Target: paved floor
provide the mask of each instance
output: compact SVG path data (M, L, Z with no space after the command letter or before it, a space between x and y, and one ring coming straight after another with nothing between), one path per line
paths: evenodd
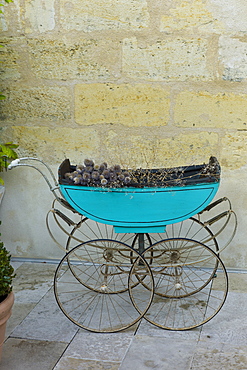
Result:
M170 370L208 369L213 370L230 370L247 369L247 273L229 272L230 286L230 291L225 304L219 313L210 321L203 326L190 331L180 332L169 331L160 329L150 324L144 319L137 325L122 332L110 334L95 334L78 328L65 317L58 307L53 294L53 278L56 265L45 263L29 263L13 262L17 275L14 285L15 301L12 317L8 322L6 340L4 344L2 361L0 366L1 370L94 370L98 369L123 370L143 370L147 369Z

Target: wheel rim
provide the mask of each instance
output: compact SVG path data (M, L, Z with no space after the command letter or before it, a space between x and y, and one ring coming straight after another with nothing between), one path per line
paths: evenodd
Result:
M127 245L115 240L103 239L99 239L83 243L74 248L63 257L56 271L54 279L54 290L56 299L59 306L65 315L74 323L80 327L90 331L99 332L116 332L127 328L133 325L141 319L147 311L152 301L153 295L153 279L151 271L145 259L137 252ZM141 279L139 275L144 273L145 269L145 286L136 282ZM132 296L129 295L130 287L132 287ZM134 301L135 305L131 302Z
M165 329L174 330L188 330L200 326L208 321L217 314L224 304L228 290L228 277L224 266L218 255L208 247L196 241L182 238L175 238L158 242L146 250L143 254L148 263L151 250L152 252L152 264L150 265L154 278L155 288L155 293L153 301L145 317L148 321L157 326Z

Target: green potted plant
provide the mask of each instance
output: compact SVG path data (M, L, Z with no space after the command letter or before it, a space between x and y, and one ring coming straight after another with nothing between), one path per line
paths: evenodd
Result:
M3 242L0 242L0 360L2 352L2 347L5 337L6 327L7 321L11 315L11 312L14 301L14 295L12 291L12 281L15 276L14 269L11 265L10 260L11 256L7 250L4 246ZM17 154L14 150L19 146L8 141L8 143L0 144L0 171L3 171L12 160L17 158ZM4 192L4 181L0 176L0 205Z
M1 359L2 351L2 347L5 337L6 327L7 321L11 315L12 308L14 301L14 295L12 291L12 281L15 276L14 269L11 265L10 260L11 256L4 246L3 242L0 242L0 361Z
M14 272L14 268L11 265L10 260L11 256L7 250L4 246L3 242L0 242L0 303L3 302L12 291L12 280L15 276Z

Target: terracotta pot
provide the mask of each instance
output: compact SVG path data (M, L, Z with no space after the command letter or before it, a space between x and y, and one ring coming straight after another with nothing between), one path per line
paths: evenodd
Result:
M0 359L1 361L2 349L3 344L5 337L6 327L7 321L10 317L12 312L12 308L14 301L14 296L13 292L11 292L4 301L0 303Z

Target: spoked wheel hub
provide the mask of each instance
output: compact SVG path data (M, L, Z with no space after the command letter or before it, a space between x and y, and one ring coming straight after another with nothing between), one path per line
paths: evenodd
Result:
M170 262L171 262L175 263L179 261L180 255L179 251L175 250L177 251L171 251L170 258Z
M113 252L114 251L110 249L106 249L103 254L103 256L107 262L110 261L112 261L114 256Z

